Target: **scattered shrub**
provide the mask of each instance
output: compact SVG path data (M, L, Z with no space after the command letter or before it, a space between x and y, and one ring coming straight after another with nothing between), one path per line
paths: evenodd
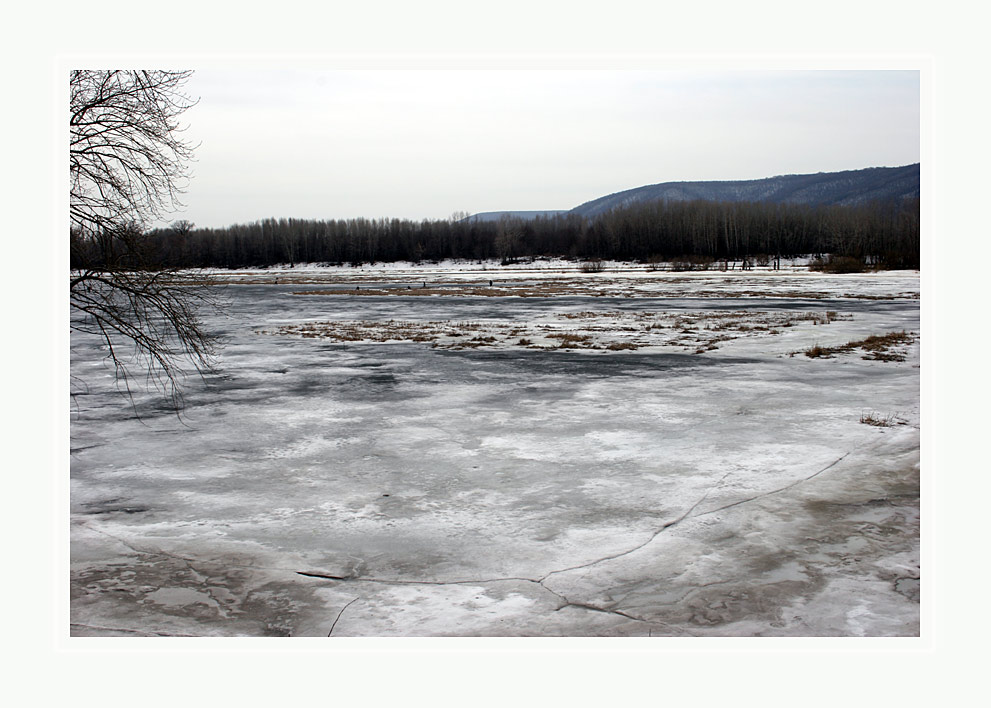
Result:
M671 261L671 270L676 272L701 270L702 271L709 270L714 261L711 257L698 255L686 255Z
M868 267L862 259L845 256L834 256L830 255L826 259L818 258L810 262L808 267L810 271L818 271L833 274L860 273L867 271Z

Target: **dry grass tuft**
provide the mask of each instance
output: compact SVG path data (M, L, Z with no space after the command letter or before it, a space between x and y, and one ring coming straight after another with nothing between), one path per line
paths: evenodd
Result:
M560 340L559 348L594 348L595 344L591 336L572 333L556 333L548 335L548 338Z
M838 348L832 348L822 347L818 343L804 352L807 357L814 358L831 358Z
M892 414L883 417L879 414L871 410L870 412L862 414L859 422L865 424L877 427L891 427L901 422Z
M862 359L881 361L905 361L905 354L896 351L894 352L888 351L894 347L911 344L915 339L915 335L904 331L880 335L872 335L863 340L850 342L836 347L823 347L817 344L804 352L807 357L814 358L832 358L835 354L851 352L856 349L862 349L868 353Z

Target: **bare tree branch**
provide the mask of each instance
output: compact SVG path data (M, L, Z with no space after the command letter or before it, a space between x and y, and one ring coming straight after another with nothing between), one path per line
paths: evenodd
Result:
M182 405L181 387L189 367L202 374L212 369L219 342L204 330L200 316L202 309L219 306L215 288L203 278L161 267L145 236L149 223L180 206L179 198L188 180L187 166L195 147L182 140L179 116L196 102L181 91L192 71L102 70L77 70L70 73L70 258L70 301L73 329L98 335L102 339L122 391L130 395L131 366L143 367L147 384L160 390L178 412ZM174 235L182 238L193 225L180 221Z

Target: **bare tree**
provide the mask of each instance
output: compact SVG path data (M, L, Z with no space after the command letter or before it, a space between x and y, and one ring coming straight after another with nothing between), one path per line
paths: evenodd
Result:
M495 241L495 246L497 254L501 259L504 265L515 261L520 251L522 242L522 230L519 221L505 215L500 218L497 227L497 233Z
M191 71L73 70L70 75L70 218L71 264L70 285L71 327L77 331L94 333L101 337L113 364L118 383L130 394L131 366L143 368L148 382L163 391L177 412L182 404L181 385L190 365L200 374L211 368L217 342L203 328L199 310L218 303L205 279L161 266L145 235L148 224L181 206L178 198L185 186L194 147L182 139L179 116L196 102L181 91Z

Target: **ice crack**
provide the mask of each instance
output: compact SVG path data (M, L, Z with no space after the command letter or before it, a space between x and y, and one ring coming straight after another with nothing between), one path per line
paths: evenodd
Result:
M539 582L543 582L553 575L589 567L633 553L647 546L666 530L678 524L690 516L695 509L703 502L714 489L718 488L730 473L727 472L711 487L686 512L676 519L665 523L643 542L632 548L621 552L599 558L579 565L552 571L543 576Z
M638 617L622 610L573 601L547 586L546 581L554 575L590 567L631 554L649 545L662 533L689 518L708 515L782 492L813 479L837 465L860 446L856 446L813 474L771 491L766 492L698 514L694 513L716 488L721 486L730 473L725 474L679 517L664 524L650 535L646 540L627 550L602 557L577 565L551 571L539 578L507 577L442 581L406 580L341 576L314 572L298 571L299 575L336 581L365 582L398 585L431 585L435 586L477 584L500 582L523 582L536 584L559 599L560 603L554 610L559 611L567 607L573 607L595 612L611 614L635 621L663 626L675 631L691 635L687 630L670 626L665 623ZM342 608L331 628L331 634L344 610L359 598L355 598ZM694 588L685 595L686 597L701 588Z
M855 447L824 467L808 477L797 480L780 488L759 494L749 498L737 501L727 505L698 514L698 516L704 516L770 496L777 494L809 481L830 469L854 452L858 448Z
M327 636L330 637L335 629L336 625L345 611L349 606L355 602L360 599L360 596L354 598L344 605L340 611L332 624Z

